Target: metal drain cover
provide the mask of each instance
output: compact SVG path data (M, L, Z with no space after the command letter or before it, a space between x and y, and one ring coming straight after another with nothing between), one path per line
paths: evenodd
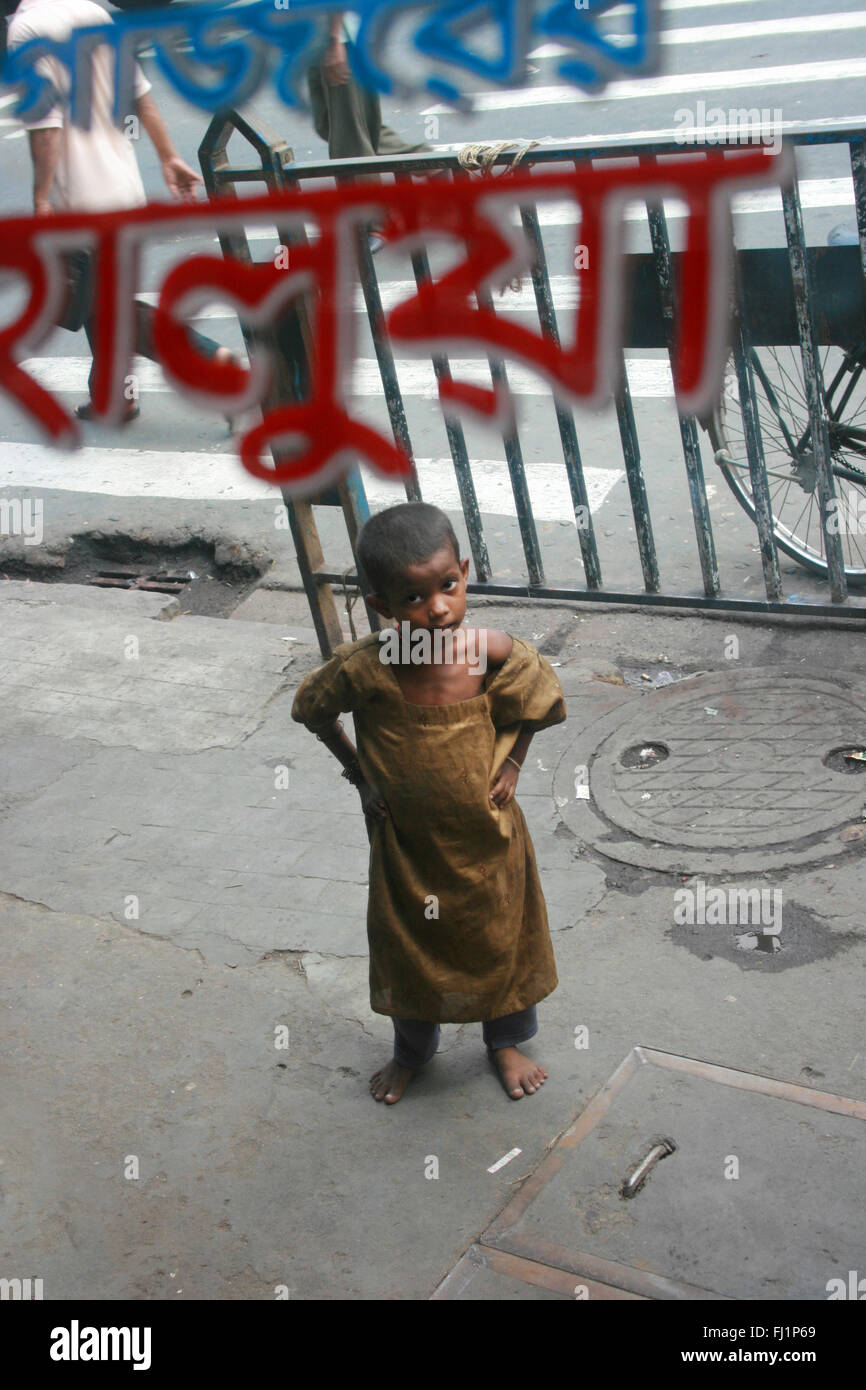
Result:
M700 676L635 700L590 724L559 761L553 786L560 815L577 836L611 858L644 867L693 873L769 870L854 851L838 838L845 827L861 820L866 800L866 781L827 756L841 748L861 748L866 742L866 682L846 672L829 680L788 675L773 669ZM635 756L634 750L662 749L667 756Z
M434 1299L596 1298L827 1300L830 1280L848 1281L850 1270L861 1270L866 1228L861 1189L862 1148L866 1133L866 1103L646 1047L635 1047L503 1210L436 1290ZM623 1195L623 1180L644 1171L647 1177L628 1201Z
M153 591L171 594L179 594L196 577L193 571L173 572L162 570L142 569L138 566L118 565L104 567L88 579L88 583L93 586Z

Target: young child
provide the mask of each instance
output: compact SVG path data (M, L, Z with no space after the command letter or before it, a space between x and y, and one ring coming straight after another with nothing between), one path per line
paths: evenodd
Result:
M368 604L385 617L397 620L403 643L389 630L340 647L329 662L302 681L291 715L315 733L344 766L344 774L359 790L370 837L368 929L372 1010L394 1019L394 1058L370 1079L374 1099L396 1104L411 1078L437 1051L441 1022L482 1021L484 1039L508 1095L515 1099L535 1093L548 1073L517 1048L537 1032L536 1004L556 988L557 978L545 907L528 828L513 795L534 732L566 719L562 690L552 668L531 646L498 630L463 630L469 561L460 559L457 539L445 513L423 502L391 507L368 520L359 537L358 559L371 589ZM335 716L343 711L354 714L357 753ZM410 657L427 643L431 659L416 665Z

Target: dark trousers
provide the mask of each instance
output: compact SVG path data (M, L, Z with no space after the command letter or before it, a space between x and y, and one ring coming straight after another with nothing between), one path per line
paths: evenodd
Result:
M440 1024L423 1021L393 1018L395 1037L394 1060L400 1065L416 1070L429 1061L438 1049L440 1037ZM482 1024L484 1043L493 1051L509 1046L516 1046L534 1036L538 1030L536 1005L532 1005L523 1010Z
M83 326L92 355L96 340L96 331L93 316L93 258L91 253L84 251L68 252L65 258L67 293L63 312L56 323L70 331L76 332ZM134 349L136 354L154 361L159 361L154 345L153 327L156 311L149 303L135 299L134 304ZM213 358L221 345L193 330L188 330L189 339L204 357ZM88 380L88 388L92 399L94 368L92 364Z
M153 327L155 316L155 308L144 301L134 300L135 317L134 348L136 354L154 361L160 360L154 346ZM188 337L195 348L205 357L212 358L220 348L220 344L189 328ZM93 318L87 317L84 322L83 326L92 355L96 337ZM94 378L95 368L92 364L88 380L88 389L92 397L92 386Z
M380 101L377 92L363 90L351 75L345 83L331 86L325 78L320 61L309 66L308 77L313 123L317 134L327 143L331 159L368 157L429 151L431 147L424 142L409 145L394 131L382 122Z

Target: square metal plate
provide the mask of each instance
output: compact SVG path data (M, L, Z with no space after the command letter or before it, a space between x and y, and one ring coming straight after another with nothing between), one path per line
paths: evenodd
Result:
M643 1298L660 1299L827 1299L827 1281L866 1269L866 1219L862 1191L866 1103L637 1045L560 1139L537 1169L431 1296L435 1299ZM623 1196L623 1184L663 1136L674 1142L675 1151L656 1161L636 1196Z

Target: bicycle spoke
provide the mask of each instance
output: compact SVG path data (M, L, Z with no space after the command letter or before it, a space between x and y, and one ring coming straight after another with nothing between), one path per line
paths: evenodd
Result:
M827 541L811 446L812 423L805 386L802 355L798 347L772 345L750 350L755 409L775 535L784 552L826 573ZM820 400L830 439L830 465L840 505L859 518L855 499L866 505L866 437L857 439L857 431L866 427L866 354L849 355L834 345L822 345L818 355ZM755 503L738 382L727 372L713 447L731 460L723 472L735 495L754 517ZM846 573L866 580L866 539L858 523L842 535L841 546Z
M795 441L790 435L780 407L774 384L757 354L753 353L754 372L766 398L766 402L776 419L776 426L779 430L789 451L793 454L796 449ZM785 402L789 413L794 414L787 396Z
M853 551L856 550L859 564L855 567L864 567L864 557L859 545L849 533L848 539L849 545L849 562L854 568L853 555Z
M790 493L790 489L793 481L793 479L789 479L785 489L785 494L779 509L780 515L787 504L788 497Z
M802 509L793 527L789 528L791 535L797 537L799 534L799 529L801 520L804 513L810 506L812 500L811 495L808 495Z
M806 548L812 550L819 555L824 556L824 531L821 522L821 510L819 501L815 494L810 494L806 530ZM817 528L819 533L820 543L817 547L810 543L810 538L813 518L817 513Z
M786 370L777 356L773 359L776 361L780 373L784 378L792 387L801 405L806 405L805 395L798 392L798 384L793 381L790 375ZM793 413L793 406L785 390L786 404L789 410ZM784 385L780 382L780 387L784 392Z
M866 491L848 484L847 488L843 486L841 490L840 503L842 513L845 518L852 517L859 523L861 517L866 519ZM860 566L864 566L864 557L860 547L860 542L856 539L858 532L846 529L843 533L847 541L850 561L853 565L853 552L856 551Z

